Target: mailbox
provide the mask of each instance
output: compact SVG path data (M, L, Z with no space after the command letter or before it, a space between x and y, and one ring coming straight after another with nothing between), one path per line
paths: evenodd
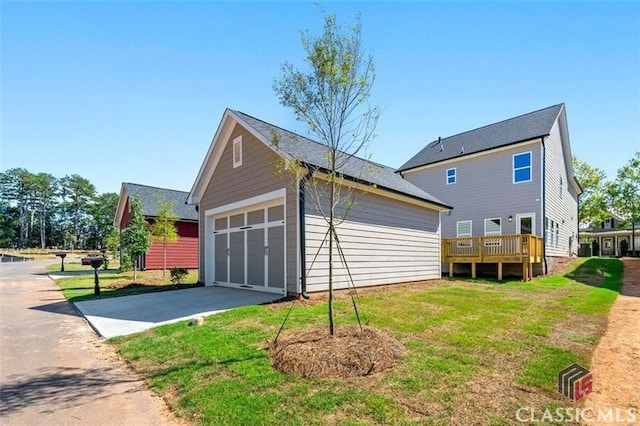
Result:
M93 257L88 259L88 264L92 266L94 269L98 269L103 263L103 259L101 258L100 258Z
M102 257L90 256L82 258L82 265L91 265L94 269L94 294L98 299L100 296L100 291L98 273L98 269L103 263Z
M90 254L87 256L82 258L81 261L82 265L91 266L95 268L94 263L95 261L99 260L100 262L99 266L98 267L102 264L103 260L101 256L96 254Z
M59 251L55 253L56 258L57 257L60 257L61 259L61 267L60 271L63 272L64 272L64 260L67 254L63 251Z

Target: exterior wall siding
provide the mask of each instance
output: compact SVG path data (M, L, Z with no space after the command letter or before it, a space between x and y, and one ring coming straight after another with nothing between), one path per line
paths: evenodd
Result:
M191 222L176 222L179 237L177 241L167 244L166 251L166 268L180 267L194 269L198 267L198 224ZM164 251L163 244L159 242L153 242L150 247L145 259L145 269L162 269L163 265Z
M167 268L180 267L191 269L198 268L198 223L190 222L177 221L176 226L178 233L178 241L167 244ZM146 270L163 269L163 248L162 243L152 242L145 256L144 266ZM131 213L129 205L129 199L127 198L120 225L121 230L127 228L131 220ZM148 219L149 224L153 223L153 219Z
M445 162L421 169L403 172L403 176L409 181L455 208L449 213L443 213L441 218L442 238L456 237L456 222L472 220L472 236L484 236L484 219L501 218L502 235L516 234L517 214L535 213L535 234L542 237L544 231L541 210L541 180L542 176L541 165L541 142L539 139L499 150L461 158L455 161ZM532 153L532 178L530 182L513 184L513 155L529 151ZM446 170L456 167L456 183L447 185ZM512 223L508 221L510 215L513 219Z
M438 212L413 205L395 201L374 194L361 194L344 222L337 227L337 233L351 274L356 286L379 285L439 278L441 274L440 267L440 247L439 216ZM307 290L311 292L328 290L328 241L320 250L317 258L311 268L314 259L329 227L310 197L305 198L305 255L307 274ZM342 265L337 251L334 246L334 289L347 288L349 283L347 271ZM323 206L323 210L327 212L327 206Z
M550 133L549 137L545 139L545 214L547 218L558 224L558 232L557 243L555 238L545 238L545 250L546 256L559 257L577 254L578 246L578 217L577 210L578 196L570 184L565 164L560 125L561 120L557 120Z
M205 268L205 247L207 240L205 233L205 212L210 209L223 206L274 191L278 189L286 188L286 260L287 292L296 294L298 285L297 254L297 210L298 196L291 178L287 175L279 174L277 168L277 155L243 127L236 124L228 141L217 141L227 143L217 166L199 204L200 226L200 244L199 281L205 282L206 273ZM231 141L238 136L242 136L243 151L242 166L233 169L233 145Z

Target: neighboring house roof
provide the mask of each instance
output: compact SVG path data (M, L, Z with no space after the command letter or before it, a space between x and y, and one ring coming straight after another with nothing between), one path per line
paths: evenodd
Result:
M198 213L194 206L185 204L189 193L184 191L161 188L144 185L124 182L122 185L118 205L114 222L114 226L119 226L128 198L139 195L143 206L143 212L146 217L155 217L158 215L159 205L158 201L162 200L166 200L174 203L173 212L179 220L188 221L198 221Z
M310 139L266 122L241 112L227 109L224 115L213 142L189 196L189 202L197 203L208 181L213 173L214 164L210 164L210 158L215 157L212 151L213 146L224 129L227 120L232 119L245 127L255 136L278 154L294 159L323 170L327 170L327 148L323 145ZM395 172L394 168L353 156L338 172L354 180L374 185L378 188L405 195L433 204L445 209L451 209L452 207L414 185Z
M422 166L497 148L538 138L548 136L557 118L564 108L564 103L553 106L472 130L452 136L433 141L399 168L400 172Z
M596 237L609 237L618 236L622 237L627 236L631 236L632 232L633 232L631 228L627 229L623 229L613 230L609 229L595 230L588 230L580 231L580 237L582 238L591 237L589 238ZM636 237L640 237L640 230L636 229L635 232Z

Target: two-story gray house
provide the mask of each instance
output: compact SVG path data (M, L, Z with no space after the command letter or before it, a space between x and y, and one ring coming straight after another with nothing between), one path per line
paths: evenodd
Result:
M544 272L556 258L576 255L578 250L578 197L582 191L573 173L571 152L565 105L559 104L462 133L433 141L397 170L406 179L455 208L441 216L442 238L530 234L544 238L544 261L537 268L538 272Z

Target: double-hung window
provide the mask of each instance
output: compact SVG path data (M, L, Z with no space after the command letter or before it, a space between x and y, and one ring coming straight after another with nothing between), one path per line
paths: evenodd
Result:
M464 247L472 247L472 241L471 239L472 235L472 220L466 220L464 221L457 221L456 226L456 232L457 238L465 238L458 241L457 246L461 248Z
M488 219L485 219L484 226L485 224L485 237L500 236L501 234L501 218L492 218ZM500 246L501 242L500 238L485 238L485 246Z
M456 168L450 168L446 170L446 181L447 185L455 184L456 182Z
M522 153L513 155L513 182L514 184L518 183L529 182L532 180L532 154L529 150L529 152Z

